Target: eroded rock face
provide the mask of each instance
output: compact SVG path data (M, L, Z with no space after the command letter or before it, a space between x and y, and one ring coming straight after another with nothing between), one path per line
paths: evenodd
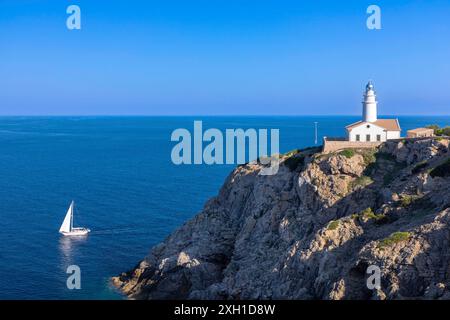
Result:
M284 165L284 157L277 176L258 176L261 166L255 163L239 167L232 172L216 197L207 202L203 210L156 247L136 268L113 279L114 284L131 298L142 299L396 299L409 298L450 299L450 178L430 177L430 170L449 157L447 140L436 141L431 139L414 142L388 142L381 146L379 151L370 155L362 150L350 157L338 154L324 155L317 153L303 154L304 160L299 167ZM367 287L367 268L372 265L378 267L381 272L381 288L372 290Z

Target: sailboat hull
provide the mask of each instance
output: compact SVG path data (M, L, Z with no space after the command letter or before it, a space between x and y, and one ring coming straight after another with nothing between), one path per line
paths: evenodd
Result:
M88 235L88 233L92 230L85 228L72 228L72 231L68 232L63 232L65 231L60 232L62 235L67 236L84 236Z

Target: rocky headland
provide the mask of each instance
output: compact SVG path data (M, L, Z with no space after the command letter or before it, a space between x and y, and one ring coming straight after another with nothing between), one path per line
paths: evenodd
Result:
M446 137L432 139L388 141L376 149L349 149L330 154L322 154L318 148L296 150L282 156L279 173L272 176L258 175L263 166L255 162L239 166L228 177L218 195L207 202L201 212L152 249L149 255L132 270L113 278L113 283L129 297L135 299L450 299L450 162L449 141ZM381 269L381 288L369 290L366 284L367 268L373 264Z

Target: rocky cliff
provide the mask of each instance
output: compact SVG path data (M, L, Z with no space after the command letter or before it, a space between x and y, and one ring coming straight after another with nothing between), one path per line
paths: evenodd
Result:
M450 299L450 165L449 140L436 139L393 141L385 143L375 150L346 150L332 154L323 154L314 148L291 152L282 156L280 170L275 176L257 175L262 167L256 163L239 166L230 174L217 197L208 201L201 212L151 250L150 254L132 270L112 279L113 283L131 298L140 299L400 299L405 298ZM373 264L381 269L381 288L370 290L367 286L367 268Z

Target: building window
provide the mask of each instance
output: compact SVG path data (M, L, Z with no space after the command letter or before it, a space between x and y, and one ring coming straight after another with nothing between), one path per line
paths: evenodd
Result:
M360 136L358 133L356 136L356 141L360 142L358 141L360 141Z
M369 133L367 136L366 134L366 141L369 142L371 141L371 137Z
M377 141L380 142L381 140L381 135L377 135Z

